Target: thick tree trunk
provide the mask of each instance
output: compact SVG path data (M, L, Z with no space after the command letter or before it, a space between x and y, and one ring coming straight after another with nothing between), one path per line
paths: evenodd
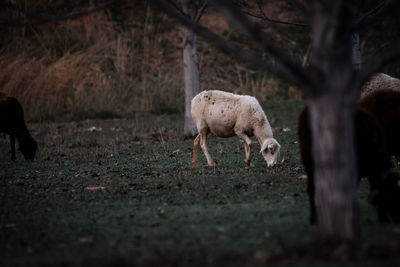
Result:
M335 241L352 240L356 239L359 235L359 227L357 193L357 176L354 139L354 106L349 105L337 100L334 100L335 96L327 94L322 97L309 101L310 118L313 138L314 171L318 222L319 231L321 238Z
M317 207L318 226L321 238L332 241L356 240L360 235L357 193L357 177L354 131L354 116L358 90L354 86L355 71L351 27L353 19L353 15L350 4L346 7L349 1L344 2L328 1L314 1L312 42L313 56L311 62L311 67L320 70L318 81L321 94L309 97L308 101L310 113L314 162L315 192Z
M200 90L199 75L198 64L197 41L197 37L195 33L190 29L183 27L183 60L184 76L185 98L185 109L184 132L184 136L193 136L197 133L197 129L191 116L191 101L194 96L198 94ZM188 16L190 20L194 22L197 12L196 8L192 0L182 0L182 9L184 13Z

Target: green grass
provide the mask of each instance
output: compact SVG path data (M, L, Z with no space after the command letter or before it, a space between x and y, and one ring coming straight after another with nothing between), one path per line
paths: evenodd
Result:
M34 163L25 162L19 152L15 163L10 160L8 138L0 137L0 192L1 202L0 225L0 266L147 266L152 265L205 266L227 266L264 265L273 255L306 245L314 239L317 230L308 224L308 207L305 179L298 178L305 173L299 159L296 129L297 114L302 105L299 101L269 102L263 106L282 146L283 163L275 168L267 168L260 154L258 144L253 148L252 159L255 167L245 168L243 143L236 138L223 139L211 137L208 143L210 152L217 165L211 168L207 167L204 155L199 150L199 167L191 168L192 140L182 139L183 115L162 115L142 114L130 119L87 120L77 122L28 124L39 143L40 149ZM373 209L366 201L368 186L363 181L360 190L363 236L363 244L383 248L399 245L400 227L395 225L380 225ZM399 262L400 257L389 253L382 259L377 256L359 257L357 261L340 262L345 266L392 266ZM329 263L317 258L292 259L269 263L277 265L284 263L305 266L327 266ZM105 189L90 191L84 188L101 186ZM94 125L97 131L87 131Z

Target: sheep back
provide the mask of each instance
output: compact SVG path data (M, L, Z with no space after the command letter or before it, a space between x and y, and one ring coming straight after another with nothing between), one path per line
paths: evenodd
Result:
M362 96L365 96L377 90L386 89L396 90L400 90L400 79L395 78L383 73L377 73L373 75L364 83L364 84L361 90L362 92Z
M14 134L15 130L22 127L20 122L24 122L24 113L22 107L16 98L12 97L7 97L4 93L0 93L0 131L9 134Z
M221 137L229 137L235 135L235 129L239 128L249 136L254 136L254 129L258 127L265 127L267 124L267 120L264 112L256 98L244 95L238 95L217 90L211 90L209 91L203 91L193 98L191 112L196 125L203 124L207 125L210 131L214 134ZM270 137L272 137L272 130L269 128Z

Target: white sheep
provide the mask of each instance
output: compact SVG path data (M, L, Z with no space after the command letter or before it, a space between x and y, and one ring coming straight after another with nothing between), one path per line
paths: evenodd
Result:
M246 157L245 162L248 167L250 164L250 152L252 145L251 136L255 135L261 146L261 152L268 166L273 166L278 163L280 152L280 144L274 139L271 127L264 112L256 98L245 95L238 95L217 90L210 91L203 91L193 98L191 104L191 113L198 130L198 134L194 141L194 147L192 165L194 168L197 164L197 152L199 143L205 155L209 166L213 166L214 164L208 152L206 144L206 137L209 130L215 135L219 137L230 137L236 135L244 140L245 151Z

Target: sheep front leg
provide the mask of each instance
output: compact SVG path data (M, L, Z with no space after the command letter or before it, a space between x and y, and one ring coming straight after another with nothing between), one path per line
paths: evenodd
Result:
M245 149L245 156L246 154L245 162L247 166L250 166L251 158L250 159L250 154L252 146L252 142L250 138L245 134L241 132L237 132L239 133L236 133L239 137L245 141L244 145Z
M11 153L11 158L14 162L16 159L15 144L15 137L12 133L10 136Z
M209 166L214 166L214 164L208 151L206 144L207 128L206 130L202 130L200 134L200 145L207 160Z
M193 153L192 166L195 167L197 166L197 155L198 149L200 142L200 134L198 135L197 136L194 141L194 146Z

